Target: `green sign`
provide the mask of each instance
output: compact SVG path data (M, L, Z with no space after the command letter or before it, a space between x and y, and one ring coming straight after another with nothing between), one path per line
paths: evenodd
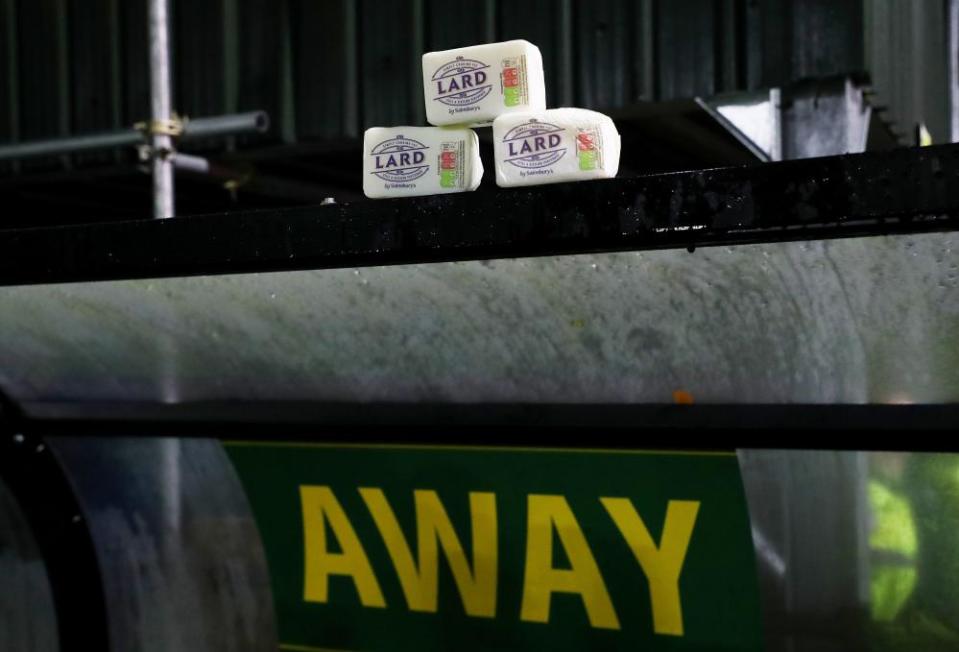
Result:
M237 442L226 445L248 494L266 550L272 578L282 650L705 650L760 650L761 632L754 553L738 465L734 453L687 453L500 448L339 445Z

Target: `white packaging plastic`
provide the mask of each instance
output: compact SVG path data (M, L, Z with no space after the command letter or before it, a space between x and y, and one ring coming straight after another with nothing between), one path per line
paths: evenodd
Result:
M436 125L467 124L472 125L488 124L499 115L515 112L546 110L546 97L542 55L536 46L523 39L503 42L486 44L424 54L422 60L425 103L427 122Z
M372 198L404 197L469 191L476 190L482 178L483 166L479 155L477 135L469 128L416 127L403 126L384 128L370 128L364 134L363 189L365 196Z
M494 153L497 185L504 187L534 185L615 177L618 170L621 144L619 134L612 120L607 115L584 109L562 108L536 112L514 113L498 117L493 124Z

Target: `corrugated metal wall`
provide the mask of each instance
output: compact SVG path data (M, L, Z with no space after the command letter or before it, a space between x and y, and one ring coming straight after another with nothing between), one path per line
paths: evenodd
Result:
M868 58L891 100L907 106L910 120L917 115L909 94L911 79L929 73L928 63L946 43L924 37L942 13L945 2L900 0L898 13L879 14L876 9L889 0L459 0L455 2L432 0L174 0L175 104L182 114L199 116L261 108L270 112L276 129L269 135L241 139L241 145L319 141L355 137L365 126L423 122L419 58L423 51L512 38L528 38L544 51L550 104L610 108L641 100L667 99L779 84L800 78L864 70ZM146 0L0 0L0 143L126 126L147 115ZM888 46L887 30L911 34L913 47L926 47L913 68L903 69ZM922 113L948 111L929 101L920 107ZM866 39L866 28L876 28L883 38ZM938 113L925 119L938 125Z
M904 0L869 0L866 4L866 54L867 68L871 71L879 103L888 106L902 128L912 128L916 123L924 122L937 142L948 142L950 138L950 100L948 90L948 19L947 2Z

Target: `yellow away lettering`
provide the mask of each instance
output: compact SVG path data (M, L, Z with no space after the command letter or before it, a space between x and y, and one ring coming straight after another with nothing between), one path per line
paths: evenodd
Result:
M528 523L525 577L520 618L525 621L548 623L552 592L580 593L590 623L594 628L619 629L620 624L599 569L582 531L565 497L558 495L545 495L529 494L528 499ZM571 569L557 569L552 566L552 549L554 528L570 562Z
M495 617L496 605L498 552L495 494L486 492L469 492L472 532L473 563L471 568L462 545L436 492L431 490L415 490L414 495L417 530L417 561L414 561L410 547L382 490L378 488L359 488L360 492L382 537L395 569L409 608L414 611L436 612L438 601L438 545L443 549L462 600L467 615L481 617Z
M682 636L684 632L679 587L679 579L700 505L700 501L669 500L659 547L655 544L647 528L630 500L626 498L601 498L600 500L629 546L648 580L653 619L654 631L659 634Z
M304 601L324 603L328 601L329 575L343 575L352 577L362 605L366 607L385 607L386 603L366 554L342 507L329 487L301 485L300 492L303 517L305 556ZM328 523L343 552L337 553L328 552L325 523Z

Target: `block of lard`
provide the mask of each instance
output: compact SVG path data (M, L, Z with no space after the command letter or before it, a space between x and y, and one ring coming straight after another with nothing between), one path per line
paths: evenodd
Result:
M387 128L369 128L364 134L363 191L366 196L372 198L401 197L470 191L477 189L483 174L483 166L480 158L477 135L469 128L416 127L403 126Z
M546 106L544 73L541 53L536 46L524 40L514 40L423 54L423 78L427 122L436 125L467 124L471 125L488 124L497 116L512 112L544 110Z
M497 185L503 187L533 185L615 177L618 170L621 144L619 134L612 120L607 115L584 109L562 108L536 112L514 113L498 117L493 124L494 155Z

